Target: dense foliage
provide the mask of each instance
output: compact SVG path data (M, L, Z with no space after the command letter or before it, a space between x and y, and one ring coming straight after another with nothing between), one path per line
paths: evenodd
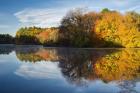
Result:
M21 28L17 31L16 36L16 44L37 44L50 45L56 43L57 39L57 35L58 33L57 28L43 28L33 27L29 27L27 28L26 26L25 28Z
M13 44L14 43L14 39L11 35L7 34L0 34L0 44Z
M42 30L41 28L33 27L28 27L30 28L24 27L26 28L21 28L17 31L16 36L16 44L39 44L39 42L37 38L36 39L36 35L40 33Z
M80 47L84 47L89 46L90 43L91 45L91 33L92 33L91 31L92 27L94 24L94 18L95 20L94 16L95 14L93 13L84 15L83 11L82 11L78 9L79 10L74 11L70 11L63 19L61 23L60 30L60 42L64 43L65 45L65 43L70 46Z
M61 46L80 47L140 47L140 14L135 12L128 12L124 14L118 13L120 12L110 10L106 8L99 12L86 12L81 9L72 10L66 14L62 20L60 26L56 28L52 27L53 28L49 28L29 27L21 28L17 31L15 39L16 43L17 44L40 44L48 46ZM3 36L0 36L0 42L3 43L11 43L12 37L8 36L5 36L2 40Z
M129 12L125 14L122 14L116 11L112 11L108 9L104 9L99 13L92 12L88 13L84 13L79 10L74 11L70 11L63 19L61 23L60 30L62 35L61 36L62 40L66 41L70 45L80 47L86 47L84 46L93 47L140 47L140 24L140 14L139 14L135 12Z

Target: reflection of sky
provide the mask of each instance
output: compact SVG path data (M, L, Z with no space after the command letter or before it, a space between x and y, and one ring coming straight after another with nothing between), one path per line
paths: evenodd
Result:
M140 93L140 82L136 82L136 85L135 90L136 90Z
M3 82L4 86L2 85L0 85L0 92L2 93L1 90L1 88L5 88L7 86L6 88L10 90L12 83L8 84L10 83L8 82L14 82L15 92L18 86L20 90L21 89L25 89L33 91L31 90L33 89L42 91L46 91L41 93L45 93L47 90L47 93L83 93L122 93L120 92L124 93L124 91L127 91L127 93L132 93L129 91L137 91L137 93L140 93L140 84L139 79L132 81L129 82L125 81L114 81L106 83L105 83L101 80L95 79L97 80L86 80L86 81L85 85L81 86L77 86L77 85L70 82L64 81L66 80L61 73L61 68L59 68L58 64L60 63L56 62L53 62L45 61L34 63L26 62L22 62L18 60L17 60L16 56L14 52L13 52L8 55L0 55L0 83ZM22 87L26 85L28 87ZM54 91L56 92L51 92ZM13 93L15 93L14 91ZM27 93L26 91L25 93Z
M12 53L8 54L0 54L0 76L5 74L5 75L9 73L14 69L17 68L15 67L19 65L14 63L18 60L14 58L16 57L13 51Z
M44 62L30 63L26 62L28 63L21 64L17 70L16 70L15 74L22 77L29 79L44 79L51 78L55 79L55 78L59 79L57 78L62 78L61 72L59 67L58 66L58 62Z
M86 81L85 84L83 80L83 84L82 86L69 82L70 83L66 82L62 85L64 86L68 86L67 87L73 88L73 93L93 93L91 92L100 93L118 93L127 91L129 93L133 92L131 91L135 91L139 92L140 83L133 82L129 81L114 81L106 83L105 83L101 80L92 80L94 81L90 80L84 80ZM61 69L58 66L59 62L49 62L41 61L43 62L31 63L21 63L19 67L18 68L15 73L16 75L26 79L32 80L33 79L50 79L54 80L55 79L59 81L60 80L64 80L65 82L65 79L61 73ZM130 84L134 84L134 88L132 85ZM123 85L124 83L124 87L120 85ZM126 82L126 86L125 84ZM130 85L127 85L128 84ZM130 88L132 89L129 89Z

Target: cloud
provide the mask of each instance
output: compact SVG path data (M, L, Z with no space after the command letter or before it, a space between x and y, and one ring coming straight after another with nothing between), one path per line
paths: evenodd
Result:
M58 79L62 78L61 71L59 67L58 66L58 62L39 62L34 64L30 63L28 63L24 64L26 63L22 64L16 71L15 74L19 76L23 77L27 79L46 79L50 78L52 79L56 79L60 78Z
M129 8L121 10L122 13L125 13L130 11L134 11L138 13L140 13L140 6L139 5L137 6L133 6Z
M75 8L82 7L86 7L90 10L89 11L93 10L94 11L99 11L103 9L104 8L108 8L114 10L122 11L123 13L127 11L128 10L132 10L131 7L133 8L137 8L136 11L140 11L138 8L139 8L139 4L138 0L129 1L123 0L110 0L106 1L100 0L81 0L77 1L73 0L71 1L67 0L64 0L60 1L55 1L55 3L51 5L53 6L52 8L48 7L44 8L27 8L23 10L19 11L14 14L18 19L18 20L21 24L21 26L33 26L46 27L59 26L60 24L60 22L63 17L67 12L68 11Z
M137 6L132 7L128 9L126 10L128 11L135 11L140 13L140 6L139 5Z
M69 1L69 0L66 2L59 1L56 3L59 3L59 6L51 5L54 7L50 8L49 7L43 8L27 8L23 10L17 12L13 15L17 17L19 22L20 22L22 26L31 26L35 25L33 26L46 27L59 26L62 19L66 14L68 11L76 8L82 8L88 5L82 3L78 4L77 3L77 2L74 3Z
M57 26L59 25L62 18L65 14L67 11L66 9L48 9L44 8L46 9L25 9L14 14L19 20L19 22L23 23L21 24L33 25L42 27L46 27Z

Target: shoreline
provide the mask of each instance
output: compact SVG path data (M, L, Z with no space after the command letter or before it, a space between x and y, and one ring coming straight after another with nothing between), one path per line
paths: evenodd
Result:
M21 47L38 47L51 48L61 48L74 49L140 49L140 48L136 47L132 48L128 48L122 47L123 48L119 47L96 47L98 48L94 47L81 47L83 48L77 47L73 47L59 46L50 46L36 45L23 45L9 44L0 44L0 48L2 46L8 46Z

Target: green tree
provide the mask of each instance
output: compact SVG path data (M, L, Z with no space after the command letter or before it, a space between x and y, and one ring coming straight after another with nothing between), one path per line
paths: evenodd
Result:
M101 13L103 13L112 12L107 8L103 8L105 9L102 9Z
M14 44L14 37L10 36L12 35L6 34L0 34L0 44Z

